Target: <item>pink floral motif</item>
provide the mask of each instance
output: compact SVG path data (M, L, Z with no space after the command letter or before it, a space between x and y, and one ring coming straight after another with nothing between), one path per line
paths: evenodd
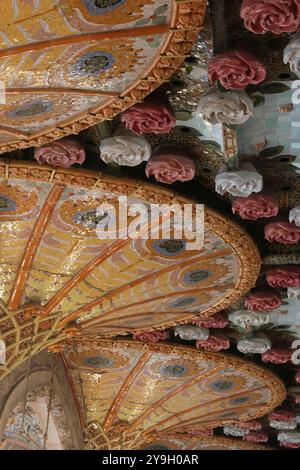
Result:
M283 447L291 449L296 449L300 448L300 443L294 443L283 441L281 441L280 444L281 447Z
M270 412L268 416L270 421L288 422L293 421L296 419L296 413L290 410L282 408L278 408L271 412Z
M200 327L211 328L221 329L226 327L229 323L228 316L224 313L220 313L206 318L200 318L194 321L193 323L198 326Z
M34 158L41 164L48 164L54 166L58 166L66 168L70 167L74 164L82 164L85 160L86 156L84 147L82 145L78 140L71 138L67 137L57 141L52 142L34 150Z
M270 311L279 307L282 305L282 299L280 294L274 290L269 290L261 291L257 291L249 294L246 298L244 303L246 308L253 311Z
M246 28L256 34L263 34L267 32L272 32L276 34L294 32L300 27L300 0L244 0L241 6L241 10L240 14L244 22Z
M154 343L161 341L163 341L169 338L169 333L166 331L154 331L152 332L137 332L133 334L133 339L145 342Z
M257 431L262 429L262 425L259 421L255 420L250 420L252 421L242 422L241 422L238 424L239 428L252 431Z
M164 99L162 103L157 100L148 98L145 102L133 106L124 112L121 117L121 120L127 129L129 129L137 134L146 134L150 133L159 134L165 134L169 133L176 123L176 119L169 103Z
M277 242L278 243L290 245L297 244L300 240L300 227L298 227L292 223L288 222L278 222L269 224L265 228L265 239L271 243Z
M287 349L271 349L266 352L262 354L261 359L262 357L263 362L268 363L279 364L283 364L289 362L291 358L291 352Z
M261 443L268 442L268 436L266 433L262 432L258 432L256 433L251 433L244 435L242 439L247 442L254 443Z
M235 199L232 207L232 211L235 215L236 212L242 219L249 220L257 220L263 218L269 218L273 217L277 215L279 210L279 205L277 201L273 197L257 194L259 195L252 195L243 199L242 197Z
M206 351L213 352L217 352L223 350L229 349L230 347L230 343L228 339L225 335L218 333L212 333L207 340L197 340L196 342L196 346L198 349L202 348Z
M212 59L209 64L208 70L209 78L212 84L214 84L219 80L224 88L229 89L243 89L252 84L258 84L265 80L266 76L266 70L263 64L252 55L244 51L232 50L219 55Z
M299 287L300 285L300 266L294 265L295 266L279 267L275 268L268 271L266 275L267 281L270 286L276 288L276 287L280 288Z
M167 154L165 155L157 155L151 158L148 162L146 168L146 173L147 177L154 176L158 182L169 184L175 183L177 181L185 182L193 179L195 175L195 165L193 161L188 158L182 156L176 155L171 155Z

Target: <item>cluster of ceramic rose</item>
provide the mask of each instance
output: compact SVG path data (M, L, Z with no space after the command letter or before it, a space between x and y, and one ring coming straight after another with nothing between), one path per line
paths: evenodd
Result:
M255 327L259 327L270 322L270 314L283 305L283 299L279 289L287 289L289 299L295 297L297 300L300 293L300 266L296 265L282 266L270 269L266 273L266 279L268 286L264 288L258 288L249 293L244 300L244 304L245 310L235 311L229 315L229 320L234 324L244 328ZM273 347L269 338L263 333L259 333L254 337L248 337L237 342L237 349L244 354L261 354L261 358L263 362L277 364L284 364L292 360L292 351L285 345L280 344Z
M148 97L144 102L131 107L121 115L121 121L124 127L117 130L113 136L102 140L100 146L100 159L106 163L121 166L135 167L147 161L145 172L148 178L152 176L160 183L171 184L178 181L183 182L192 180L195 175L195 164L193 160L181 152L176 151L172 152L168 151L154 154L149 143L142 134L168 134L177 122L167 98L164 96L159 98ZM83 164L86 157L84 146L80 143L79 139L68 137L45 145L35 149L34 156L39 163L68 168L75 164Z
M164 151L154 154L148 141L143 134L168 134L172 129L176 123L176 119L167 98L165 96L160 99L149 97L142 103L133 106L123 113L121 117L121 121L125 128L118 129L114 136L102 140L100 147L100 157L106 164L115 164L123 166L135 167L147 161L145 172L148 178L152 176L160 183L171 184L178 181L183 182L189 181L193 179L195 175L195 165L193 160L189 158L181 152L170 153L170 151Z
M174 332L175 336L179 336L183 340L196 341L196 348L211 352L217 352L231 348L230 347L230 342L226 334L222 331L229 323L226 313L220 313L206 318L196 318L192 324L184 325L180 325L176 327Z
M300 432L297 431L298 421L296 412L290 409L287 404L286 405L275 409L268 415L269 423L270 427L274 429L279 431L277 437L281 447L290 448L300 448Z
M222 195L227 193L234 197L232 205L232 210L234 214L238 214L242 219L247 220L256 221L260 219L269 219L277 216L280 208L279 202L273 197L262 193L263 189L263 178L249 161L241 165L239 170L231 171L223 170L216 176L215 185L216 192ZM266 240L271 243L276 243L288 245L294 245L300 242L300 206L297 206L290 211L289 220L282 220L273 222L266 225L264 229L264 235Z
M228 436L238 437L242 437L243 441L251 443L264 443L268 442L268 434L262 430L262 423L258 420L252 420L245 422L241 422L234 425L224 425L223 430L224 434Z

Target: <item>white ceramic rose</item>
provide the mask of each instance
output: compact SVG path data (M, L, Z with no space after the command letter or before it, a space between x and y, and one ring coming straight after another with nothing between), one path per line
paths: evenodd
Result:
M277 437L279 442L300 443L300 432L280 432Z
M278 430L293 430L297 428L297 423L296 418L295 420L289 421L279 421L271 420L269 421L270 427L271 427Z
M269 350L272 346L271 341L267 338L259 337L255 337L257 338L245 339L238 341L237 345L237 349L244 354L252 353L253 354L262 354Z
M113 137L109 137L102 140L100 146L100 157L105 163L109 164L114 163L120 166L125 166L134 167L139 165L143 162L149 160L151 155L151 146L144 137L138 136L127 130L123 130L116 133Z
M300 75L300 31L298 31L284 49L283 58L285 64L289 64L290 68L291 71L298 75Z
M237 426L231 425L226 425L223 427L223 431L225 435L229 436L238 437L242 437L245 435L249 434L250 431L246 429L242 429Z
M294 287L296 288L288 288L287 293L289 299L292 300L296 300L298 303L300 300L300 288L298 287Z
M208 339L209 335L209 331L207 328L199 327L192 325L180 325L175 328L175 336L179 336L182 340L204 340Z
M215 191L223 196L226 192L235 197L247 197L254 193L258 193L262 191L263 187L263 180L262 176L256 170L253 165L249 163L242 164L240 169L235 171L229 171L225 170L220 172L216 177L215 184Z
M253 114L254 108L253 102L243 90L239 90L230 92L221 92L215 89L214 88L211 92L201 98L198 105L197 112L202 115L203 119L213 124L223 123L229 125L241 125L248 121L252 114Z
M297 206L291 210L289 214L289 221L292 223L296 223L294 224L298 227L300 227L300 206Z
M231 313L229 316L229 320L234 324L245 328L247 326L254 326L256 327L261 326L270 322L270 318L269 313L265 312L254 312L246 310L241 310Z

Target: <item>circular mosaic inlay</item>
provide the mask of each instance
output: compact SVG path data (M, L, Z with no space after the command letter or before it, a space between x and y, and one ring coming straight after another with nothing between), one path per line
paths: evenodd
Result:
M167 375L173 377L179 377L184 376L187 370L183 365L179 364L173 364L163 367L161 371L163 375Z
M226 392L232 389L234 386L235 385L233 381L228 380L224 379L225 380L218 380L212 383L210 387L212 389L215 391L222 392Z
M93 52L85 55L78 60L75 65L75 72L82 75L91 76L96 75L109 69L115 62L114 57L109 53L98 51L100 52Z
M158 252L166 256L173 256L177 255L182 252L186 250L185 249L186 244L184 240L158 240L153 243L153 248Z
M178 300L171 304L170 305L171 308L180 308L185 307L192 304L196 301L196 298L192 297L186 297Z
M103 368L112 368L114 364L113 360L110 358L102 356L90 356L92 357L87 357L84 359L84 363L85 365L93 367L102 369Z
M127 1L125 0L84 0L84 2L87 8L91 14L96 15L100 15L106 13L115 9L122 5Z
M51 111L53 106L51 102L45 101L35 101L28 104L26 105L21 108L14 110L10 112L10 116L19 118L30 117L37 115L38 115Z
M202 281L206 279L210 276L210 272L203 270L195 270L185 274L184 279L185 282L189 284L194 284Z

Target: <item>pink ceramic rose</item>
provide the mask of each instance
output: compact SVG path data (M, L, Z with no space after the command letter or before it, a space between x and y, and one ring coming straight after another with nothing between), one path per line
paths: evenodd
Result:
M70 167L74 164L82 164L85 160L86 156L84 148L78 140L71 138L67 137L57 141L52 142L34 150L34 157L38 162L40 164L48 164L54 166L58 166L66 168Z
M196 342L196 346L198 349L202 348L206 351L212 352L216 352L230 348L230 343L228 339L225 335L218 333L212 333L207 340L197 340Z
M262 426L262 425L259 421L255 420L250 420L252 421L241 422L238 424L239 428L251 431L256 431L261 430Z
M293 421L296 419L296 413L295 413L292 411L280 408L278 408L271 412L268 416L270 421L288 422Z
M256 34L263 34L267 32L272 32L276 34L287 33L296 31L299 27L300 23L300 0L244 0L241 6L241 10L240 14L244 22L246 28Z
M188 158L182 156L176 155L162 155L157 155L151 158L148 162L145 170L147 177L154 176L157 181L162 183L169 184L175 183L177 181L185 182L193 179L195 175L195 165L193 161Z
M227 315L223 313L220 313L213 316L205 318L200 318L195 321L194 324L200 327L211 328L221 329L226 327L229 323L229 321Z
M244 435L242 439L247 442L254 443L261 443L268 442L268 436L266 433L262 432L257 432L255 433L251 433Z
M244 303L246 308L253 311L270 311L276 309L282 305L282 299L280 294L274 290L269 290L261 291L257 291L249 294L246 298Z
M288 362L291 358L291 352L287 349L271 349L266 352L262 354L261 359L262 357L263 362L267 363L278 364L284 364Z
M281 447L292 449L296 449L300 448L300 443L293 443L285 441L281 441L280 444Z
M269 270L266 274L267 281L270 286L276 288L276 287L280 288L299 287L300 285L300 266L294 265L295 266L279 267Z
M154 332L137 332L133 334L133 339L141 341L150 343L154 343L165 340L169 338L169 333L166 331L156 331Z
M149 99L144 102L133 106L124 112L121 117L121 121L125 126L128 129L138 134L147 134L151 133L156 134L165 134L169 133L176 123L176 119L171 107L167 101L163 99L161 103L157 100L151 100Z
M278 222L272 223L267 225L264 231L266 240L272 243L276 242L278 243L290 245L297 244L300 240L300 227L298 227L292 223L288 222Z
M232 50L219 55L212 59L209 64L208 70L209 78L212 84L215 84L218 80L225 89L243 89L252 84L258 84L265 80L266 76L266 70L263 64L252 55L244 51Z
M244 198L239 198L235 199L232 207L232 211L235 215L236 212L242 219L249 220L257 220L263 218L268 218L273 217L277 215L279 210L279 204L273 197L261 195L252 195L248 197Z

